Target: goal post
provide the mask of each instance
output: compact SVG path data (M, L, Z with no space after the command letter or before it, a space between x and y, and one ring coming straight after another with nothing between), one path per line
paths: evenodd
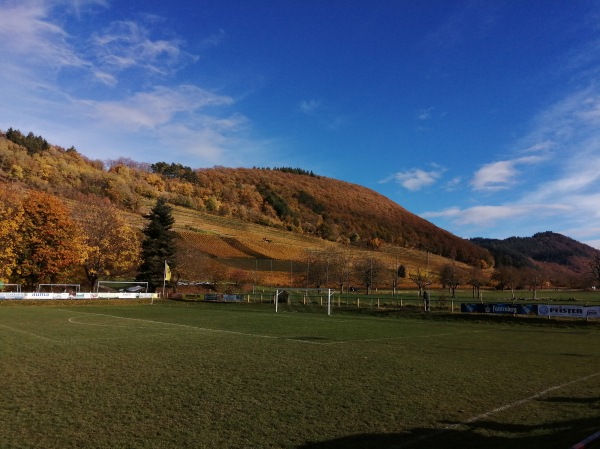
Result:
M97 281L96 286L96 293L105 292L116 292L139 293L148 293L149 283L145 281Z
M275 304L275 312L278 313L279 309L280 296L285 293L287 297L291 292L296 293L302 293L307 297L309 292L326 293L327 295L327 316L331 315L331 308L333 300L333 295L336 291L332 289L304 288L289 288L281 287L276 290L274 295L273 300Z
M76 294L80 292L80 284L71 284L55 283L50 284L38 284L36 290L39 294L49 288L50 293L54 293L54 289L60 289L64 293L72 292Z

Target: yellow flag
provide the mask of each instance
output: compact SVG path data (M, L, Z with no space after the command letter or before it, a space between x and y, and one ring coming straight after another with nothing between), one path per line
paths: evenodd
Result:
M171 277L171 272L170 268L166 262L165 260L165 264L164 279L166 281L170 281Z

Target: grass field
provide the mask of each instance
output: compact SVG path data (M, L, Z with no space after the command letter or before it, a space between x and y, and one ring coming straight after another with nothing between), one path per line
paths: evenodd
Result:
M587 322L495 319L466 320L459 314L376 316L337 311L331 316L296 307L275 314L272 305L183 303L72 305L65 302L40 306L0 305L0 448L287 448L310 449L353 448L567 448L600 430L600 324Z

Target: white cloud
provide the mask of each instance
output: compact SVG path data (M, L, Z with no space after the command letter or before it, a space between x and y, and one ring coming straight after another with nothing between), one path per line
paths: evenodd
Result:
M87 62L80 57L69 42L71 38L63 28L48 19L51 12L49 3L44 2L26 1L24 2L9 2L0 6L0 41L3 43L0 50L0 55L4 55L3 65L7 62L17 60L20 67L27 67L38 72L47 71L49 67L54 70L66 67L87 67Z
M417 112L416 117L417 120L424 121L430 120L432 117L433 112L435 111L435 107L430 107L428 108L422 109Z
M139 22L126 17L116 17L114 21L91 28L82 26L89 20L94 23L95 7L109 7L107 0L0 0L0 58L2 65L0 72L0 98L14 106L0 111L0 123L41 134L54 143L67 146L74 145L90 157L115 157L126 152L130 157L145 161L170 160L187 157L197 165L242 163L236 153L247 156L253 151L264 151L265 143L251 140L251 122L231 108L236 104L233 98L177 79L181 68L197 61L198 57L187 51L188 44L177 36L160 17L138 13ZM222 29L205 39L192 44L198 51L208 50L221 44L227 36Z
M107 71L119 72L134 68L141 68L153 74L168 75L185 63L198 58L182 50L182 42L177 39L152 39L151 34L151 29L134 21L124 20L114 22L101 34L97 34L91 39L94 50L94 55L100 65Z
M334 131L345 125L347 121L345 116L337 113L332 107L321 100L312 98L314 99L304 100L300 101L297 106L299 111L307 116L312 118L320 125L330 130Z
M425 170L417 168L413 168L405 171L398 172L382 182L387 182L391 180L395 181L403 187L411 191L417 191L433 184L440 178L445 171L445 169L435 164L432 164L432 170Z
M139 92L120 101L108 101L104 102L88 101L81 102L90 108L90 114L104 121L120 127L135 130L142 128L151 128L166 124L173 120L177 114L182 113L192 114L207 106L217 106L230 105L234 102L230 97L217 95L195 86L186 85L173 88L158 86L149 92Z
M528 164L535 164L544 161L545 157L535 156L528 156L510 160L506 160L494 162L486 164L476 171L470 185L476 190L494 191L507 189L518 183L518 177L521 173L517 166Z
M501 223L519 221L524 219L531 220L539 219L543 217L554 216L571 212L573 208L566 205L530 204L505 204L503 205L483 205L464 208L456 207L449 208L439 211L426 212L420 215L425 218L443 218L451 221L454 225L463 226L474 226L479 228L483 228Z
M589 244L594 244L600 237L596 223L600 217L600 131L599 122L600 87L595 85L567 95L562 99L539 113L534 119L529 132L514 144L519 157L487 163L474 173L471 184L475 192L495 193L503 191L502 202L494 204L495 195L485 200L470 196L469 201L481 204L456 206L438 211L430 211L421 215L426 218L438 219L449 224L441 226L451 228L460 233L505 234L509 232L536 232L548 230L564 233L575 238L581 237Z
M458 176L456 176L446 183L446 190L451 191L456 190L461 185L462 181L462 177Z
M303 100L298 104L300 111L307 115L311 115L315 113L319 108L321 106L321 102L319 100L313 99L309 99L311 100Z

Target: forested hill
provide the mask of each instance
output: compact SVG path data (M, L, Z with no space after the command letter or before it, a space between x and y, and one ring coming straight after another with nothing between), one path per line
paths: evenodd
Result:
M563 235L549 231L535 234L531 237L511 237L503 240L479 238L470 239L471 241L490 251L494 258L496 268L511 266L519 268L532 267L539 265L554 264L566 267L577 273L589 271L589 260L594 256L596 249Z
M322 177L301 169L283 168L274 169L256 168L251 169L218 167L194 169L177 163L141 163L125 158L110 161L90 160L73 148L66 149L50 144L42 137L30 133L26 135L11 128L5 133L0 133L0 182L46 191L57 196L80 200L89 195L109 198L118 207L135 212L143 212L144 207L157 198L164 195L171 204L225 217L231 217L263 225L315 236L328 240L375 249L386 244L419 249L475 265L491 266L492 258L488 251L467 240L457 237L408 211L389 199L367 188L334 179Z

